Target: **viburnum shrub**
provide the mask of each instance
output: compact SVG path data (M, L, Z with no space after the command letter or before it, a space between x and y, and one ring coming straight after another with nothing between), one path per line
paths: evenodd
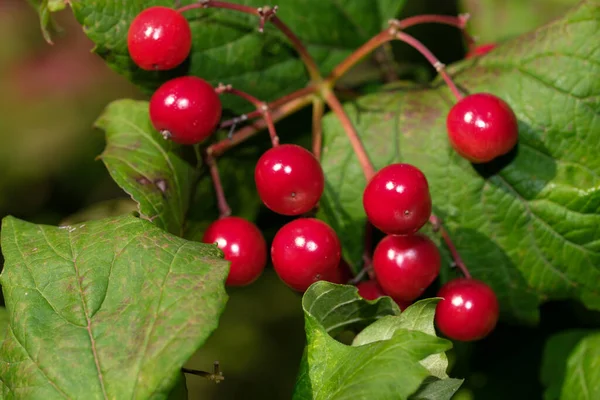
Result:
M254 7L256 2L196 1L68 1L105 62L148 92L148 101L119 100L109 105L96 124L106 133L107 147L100 156L114 180L138 203L138 215L122 215L57 227L30 224L8 216L2 225L2 249L6 262L1 278L10 324L0 352L0 378L6 398L186 398L184 373L199 375L218 382L226 378L217 361L211 373L183 366L216 328L227 299L226 287L252 285L269 263L282 282L302 296L307 344L292 397L296 399L451 399L464 381L449 377L447 353L455 342L491 341L501 315L513 323L533 324L539 320L538 305L545 300L571 298L599 310L600 246L600 174L595 141L582 142L600 132L599 57L597 46L600 12L597 2L589 0L540 32L508 43L477 47L466 31L467 16L419 15L397 20L403 2L353 0L344 2L345 12L333 13L343 5L323 0ZM391 86L368 96L339 84L365 58L399 41L417 50L440 77L428 86ZM413 26L434 23L458 28L468 46L468 59L448 69L423 43L407 32ZM276 123L311 103L313 108L311 146L302 145ZM573 374L594 372L585 349L577 349L566 368L562 394L580 393ZM274 236L263 237L260 215L283 215ZM349 345L336 340L342 331L353 334ZM344 106L340 100L342 93L352 99ZM263 129L270 138L254 138ZM358 47L356 37L370 36Z

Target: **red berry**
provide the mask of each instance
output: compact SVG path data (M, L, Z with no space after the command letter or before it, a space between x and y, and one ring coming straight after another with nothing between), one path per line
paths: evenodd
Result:
M379 285L374 279L369 281L364 281L357 284L356 286L358 290L358 294L362 297L367 300L375 300L380 297L385 296L385 294Z
M485 93L477 93L465 97L452 107L447 117L447 130L450 142L453 147L461 156L474 163L481 163L488 162L497 157L506 154L516 145L518 138L518 124L516 116L508 104L501 99L491 94Z
M177 11L168 7L154 6L146 9L136 16L129 28L127 40L129 53L134 62L141 68L145 70L167 70L175 68L183 62L189 55L191 48L192 34L187 20Z
M222 108L220 100L213 87L202 79L192 76L186 76L173 79L164 83L154 94L151 99L149 108L150 118L154 127L166 137L180 144L193 144L198 143L210 136L214 131L221 117Z
M484 44L477 46L466 54L465 58L467 59L479 56L482 56L488 53L494 49L498 45L494 43L490 43L488 44Z
M381 240L374 251L373 260L373 267L378 282L386 294L397 300L404 301L412 301L421 295L425 290L438 276L441 264L441 258L437 247L427 236L419 234L404 236L388 236Z
M349 266L346 261L342 258L339 263L337 268L329 275L324 276L323 280L333 283L340 284L345 284L353 278L352 272Z
M416 232L427 222L431 214L432 204L427 179L419 169L411 165L398 163L389 165L378 171L366 186L363 196L363 205L369 221L376 227L387 234L410 234Z
M290 287L298 291L304 291L315 281L331 279L335 274L341 260L341 246L335 231L324 222L313 218L299 218L285 225L278 231L272 243L271 255L274 268L280 279Z
M293 216L302 214L311 210L318 202L323 192L324 186L324 175L320 164L312 153L300 146L289 144L285 144L270 149L261 156L255 168L255 181L259 196L265 205L274 212L284 215Z
M265 267L267 259L267 246L264 237L258 228L252 223L242 218L236 217L226 217L218 220L212 223L205 232L202 241L205 243L215 243L223 252L226 260L230 261L230 270L225 284L231 286L242 286L250 284L260 276Z
M370 280L361 282L356 285L359 295L365 299L370 300L375 300L379 298L387 295L383 290L376 280ZM409 306L410 302L395 300L402 311Z
M475 279L459 278L446 283L438 293L438 297L444 298L438 304L436 308L435 321L441 332L450 339L461 341L472 341L481 339L488 335L495 327L499 316L499 306L496 296L490 287L484 283Z

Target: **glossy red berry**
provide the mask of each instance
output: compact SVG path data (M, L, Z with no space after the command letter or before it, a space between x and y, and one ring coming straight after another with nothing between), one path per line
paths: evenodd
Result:
M324 186L324 175L320 164L313 154L302 147L291 144L285 144L270 149L261 156L255 168L255 182L259 196L265 205L274 212L284 215L293 216L302 214L311 210L318 202L323 192Z
M412 301L421 295L425 290L438 276L441 264L441 258L437 247L427 236L420 234L402 236L387 236L378 243L373 255L373 267L377 280L384 292L394 299L402 301Z
M495 328L499 315L499 305L495 294L491 288L483 282L474 279L461 278L445 283L438 293L438 297L444 298L436 306L435 322L440 331L450 339L461 341L472 341L484 338Z
M495 43L490 43L488 44L483 44L475 47L475 48L468 52L465 58L469 59L475 57L482 56L488 53L494 49L498 45Z
M205 232L202 241L205 243L216 243L219 248L223 251L225 259L230 261L230 270L226 282L230 286L242 286L247 285L253 282L260 276L266 265L267 257L267 246L264 237L258 228L252 223L240 217L226 217L218 220L212 223Z
M452 107L447 117L447 130L449 139L452 146L461 156L474 163L481 163L488 162L499 156L506 154L516 145L518 138L518 124L517 119L513 111L507 103L498 97L488 93L477 93L465 97Z
M299 218L285 225L277 232L272 243L271 255L274 268L280 279L290 287L298 291L304 291L313 283L320 280L328 280L335 276L341 257L341 247L340 242L334 230L324 222L313 218Z
M417 168L409 164L398 163L389 165L378 171L366 186L363 196L363 205L368 219L375 227L388 234L411 234L420 229L428 220L431 214L432 204L427 180L424 174Z
M191 49L192 35L188 21L177 11L171 8L156 6L146 9L136 16L129 28L127 42L130 56L139 67L145 70L168 70L177 67L188 57Z
M173 79L160 86L151 98L149 108L150 118L154 127L166 137L179 144L195 144L204 140L214 132L221 117L222 109L220 100L213 87L202 79L192 76L186 76Z
M358 292L360 296L367 300L375 300L379 298L387 295L383 290L376 280L370 280L361 282L356 285ZM394 300L402 311L412 303L404 301Z

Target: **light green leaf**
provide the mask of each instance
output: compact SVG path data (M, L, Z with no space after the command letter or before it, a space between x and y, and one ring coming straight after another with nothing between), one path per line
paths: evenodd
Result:
M577 344L586 336L591 332L588 330L571 330L556 334L549 338L545 345L542 361L541 374L541 381L546 388L544 395L544 400L555 400L559 399L561 389L563 385L567 361L569 356Z
M68 398L103 399L108 398L165 399L181 378L181 367L202 344L216 327L227 297L223 286L229 268L216 247L188 241L169 234L147 221L130 216L123 216L73 226L55 227L31 224L11 217L4 218L2 228L2 250L6 261L0 280L10 318L10 328L0 351L0 374L5 398L22 398L59 399Z
M303 297L303 307L305 314L305 328L307 335L307 343L294 393L294 400L307 399L405 399L418 390L422 382L431 373L418 362L429 356L446 351L451 347L451 342L421 332L404 329L397 329L390 339L378 341L359 346L347 346L335 340L328 332L334 332L342 327L346 328L367 322L385 315L397 314L397 308L390 306L395 305L391 299L386 297L373 301L367 301L359 297L355 288L323 282L317 282L310 287Z
M460 253L474 276L490 284L498 296L503 318L530 324L539 320L538 303L552 299L579 299L589 308L600 309L600 292L596 283L600 280L600 179L600 79L600 51L594 39L600 35L600 9L598 0L585 1L562 19L497 48L487 56L465 62L449 70L465 93L491 92L506 100L513 108L519 120L520 140L515 152L491 164L475 167L457 155L448 143L445 123L446 115L456 100L440 79L430 89L396 85L383 92L365 97L345 107L356 126L376 168L398 161L411 163L422 169L429 180L435 212L442 218ZM361 201L365 183L363 175L341 126L335 116L329 114L324 121L325 137L322 162L326 176L326 189L319 214L337 231L350 262L357 263L362 255L365 216Z
M581 340L569 357L567 364L564 382L561 393L560 400L592 400L600 398L600 333L596 333Z
M388 340L392 338L395 331L399 329L403 329L419 331L431 335L435 336L434 319L436 305L440 298L431 298L418 301L413 304L403 311L400 316L386 316L371 324L356 336L353 342L353 346L359 346L377 341ZM432 375L441 379L447 378L446 372L448 365L447 356L443 353L432 355L421 361L421 364L429 370Z
M463 379L454 379L450 378L446 379L440 379L433 377L428 377L423 383L420 389L410 397L410 400L450 400L458 390L464 381Z
M147 101L120 100L110 104L95 125L106 132L107 145L101 157L114 181L139 204L139 210L143 218L150 220L160 227L172 233L179 235L183 234L185 214L187 210L194 170L173 151L174 143L166 140L152 127L149 117Z

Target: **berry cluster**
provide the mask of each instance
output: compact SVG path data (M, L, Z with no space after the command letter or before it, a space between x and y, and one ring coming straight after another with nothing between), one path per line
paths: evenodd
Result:
M279 214L298 217L285 225L277 232L271 245L270 255L274 269L283 282L294 290L305 291L314 281L325 280L336 283L349 282L348 266L342 258L341 243L335 231L323 221L306 216L316 208L324 190L325 177L318 159L314 154L297 145L279 143L267 105L247 94L227 86L214 87L202 79L192 76L182 76L166 82L156 90L150 101L149 112L151 123L165 138L183 145L196 145L208 139L219 126L222 109L219 94L230 93L246 99L257 107L256 115L262 115L270 132L273 146L261 156L257 163L254 176L258 195L266 207ZM420 297L439 275L442 259L434 242L418 231L429 221L435 220L428 182L422 171L413 165L399 163L386 166L369 178L363 194L363 206L369 223L387 235L377 245L365 268L371 280L356 282L359 294L369 300L389 295L403 309ZM477 93L462 97L447 76L443 75L459 99L447 116L447 130L449 142L459 155L474 163L487 162L510 151L516 144L518 136L517 119L508 104L492 94ZM147 70L165 70L175 68L184 62L191 52L192 38L190 26L180 10L157 6L146 9L133 20L128 33L128 47L132 60L141 68ZM485 283L471 278L466 268L461 268L466 277L453 280L442 286L435 319L439 330L452 339L465 341L481 339L492 331L498 319L499 309L495 294ZM250 284L260 276L267 263L267 243L257 226L247 220L229 215L228 207L221 207L221 218L211 224L204 233L203 243L216 243L230 263L230 270L226 283L230 286L242 286ZM404 33L392 29L379 34L398 37L419 49L420 43ZM205 160L214 173L213 180L219 180L212 155L207 151ZM258 9L254 14L261 16L261 26L275 11ZM223 202L224 197L220 183L215 182L215 189ZM247 10L246 6L229 5L231 9ZM399 28L409 26L397 21L393 26ZM457 265L459 256L451 249ZM432 55L423 50L423 54L431 60ZM444 230L445 243L450 243Z

